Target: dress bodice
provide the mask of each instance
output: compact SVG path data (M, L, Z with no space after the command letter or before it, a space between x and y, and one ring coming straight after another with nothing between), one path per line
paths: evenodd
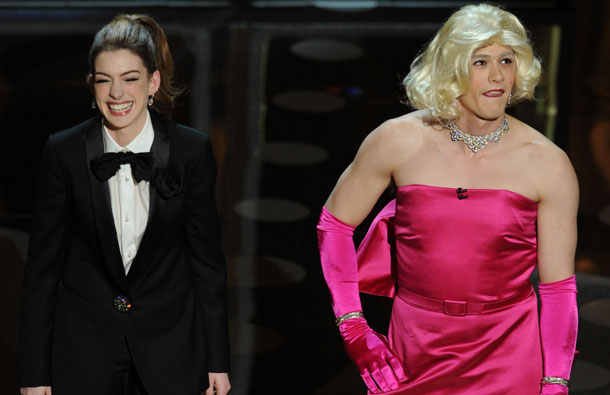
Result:
M394 222L397 285L413 292L441 299L488 301L506 298L531 286L529 280L537 261L536 221L538 203L524 196L507 190L489 189L470 189L460 194L456 189L423 185L398 186Z
M536 225L538 204L529 198L508 190L488 189L469 189L459 194L457 189L422 185L405 185L397 188L397 196L376 217L358 250L359 289L363 292L394 297L388 336L390 346L401 362L408 379L388 395L432 395L465 394L472 395L539 394L542 360L536 299L529 279L537 261L537 244Z

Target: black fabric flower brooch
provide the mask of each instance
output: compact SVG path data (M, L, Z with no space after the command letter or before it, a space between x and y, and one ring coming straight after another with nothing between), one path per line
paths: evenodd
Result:
M156 168L153 172L150 183L157 191L161 198L166 200L183 192L184 167L180 164L171 164L165 168Z

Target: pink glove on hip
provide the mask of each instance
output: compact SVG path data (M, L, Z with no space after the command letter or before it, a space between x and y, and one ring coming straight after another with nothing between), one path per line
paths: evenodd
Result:
M354 227L343 222L336 218L324 207L321 213L318 225L318 242L323 274L330 292L334 311L336 317L355 311L362 311L359 294L357 258L353 240ZM358 367L360 374L370 391L374 393L398 388L398 382L406 378L401 364L395 355L390 349L386 337L373 331L363 318L351 318L338 325L347 354Z
M387 339L384 335L375 332L369 327L365 319L361 318L354 318L343 322L339 326L340 332L343 339L345 349L348 355L357 366L360 374L366 385L372 393L384 392L397 389L399 385L399 381L405 380L405 375L400 362L390 348Z
M575 351L578 327L578 315L576 299L577 288L574 275L566 279L551 283L539 283L539 290L541 307L540 320L540 329L542 350L544 365L544 377L558 377L569 380ZM541 395L551 395L568 394L568 387L557 384L543 384Z

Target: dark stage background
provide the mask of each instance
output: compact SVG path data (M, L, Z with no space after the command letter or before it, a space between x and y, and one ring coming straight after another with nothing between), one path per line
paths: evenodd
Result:
M0 0L0 313L0 395L17 393L17 351L19 300L37 170L42 147L48 135L95 115L86 83L88 47L96 31L119 12L142 12L154 16L167 31L178 70L178 80L189 87L174 116L177 121L211 133L219 166L218 203L224 226L224 247L229 264L231 334L233 350L232 394L362 394L364 390L356 371L343 352L319 266L315 228L319 211L341 172L349 164L363 138L383 121L411 110L402 103L401 82L413 58L455 8L470 2L389 0L335 1L292 0L278 1L10 1ZM579 176L581 191L577 260L580 314L579 356L574 369L572 394L610 394L610 119L609 33L610 1L496 1L519 16L531 32L537 53L543 58L543 80L535 102L523 103L510 111L551 138L570 155ZM364 296L365 314L374 327L384 333L392 301ZM358 230L356 238L361 238L368 221ZM380 199L379 207L390 198L388 193Z

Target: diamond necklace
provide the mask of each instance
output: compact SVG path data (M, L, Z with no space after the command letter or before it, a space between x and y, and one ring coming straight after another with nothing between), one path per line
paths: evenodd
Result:
M473 136L463 132L452 122L445 123L445 127L450 131L452 141L461 141L471 149L475 153L476 153L485 147L487 143L492 142L498 143L503 135L509 131L509 122L505 116L504 120L498 129L486 135L480 136Z

